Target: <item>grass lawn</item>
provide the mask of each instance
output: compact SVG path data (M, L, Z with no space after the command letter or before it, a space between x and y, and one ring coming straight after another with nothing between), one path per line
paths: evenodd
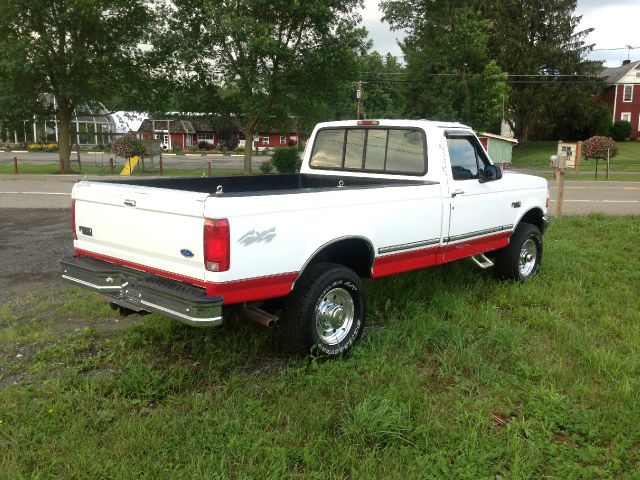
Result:
M557 142L553 141L536 141L534 142L524 142L514 147L513 152L513 165L517 167L533 167L548 168L549 162L549 157L557 153ZM611 159L611 169L613 172L618 171L631 171L640 172L640 141L630 141L628 142L617 142L618 148L618 154ZM582 160L580 168L581 172L586 171L593 172L595 169L595 160ZM606 162L599 162L598 169L603 172L606 166Z
M365 283L370 303L369 323L361 342L348 358L330 362L288 358L274 345L275 332L235 319L221 329L193 329L153 314L121 330L99 326L115 325L111 310L96 295L69 287L41 289L0 308L0 478L393 478L638 478L640 471L640 217L591 216L562 218L545 235L545 256L540 275L527 284L501 283L466 261Z

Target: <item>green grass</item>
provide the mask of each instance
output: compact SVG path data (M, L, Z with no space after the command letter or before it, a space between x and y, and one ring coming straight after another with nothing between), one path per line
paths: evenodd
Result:
M194 329L152 314L121 330L106 330L99 325L113 325L114 317L98 296L71 288L41 290L0 309L0 478L437 478L637 478L640 473L640 217L563 217L545 235L545 256L540 275L526 284L499 283L466 261L365 283L370 303L369 322L363 338L349 357L331 362L287 358L276 346L274 332L242 320L232 320L221 329ZM83 321L92 328L79 331L64 326Z
M515 167L544 168L549 168L549 157L557 153L557 142L541 141L525 142L514 147L513 152L513 164ZM640 141L629 141L627 142L618 142L618 154L611 159L611 167L612 171L629 171L640 172ZM583 160L580 167L581 172L593 172L595 169L595 160ZM598 170L603 172L607 162L599 162Z

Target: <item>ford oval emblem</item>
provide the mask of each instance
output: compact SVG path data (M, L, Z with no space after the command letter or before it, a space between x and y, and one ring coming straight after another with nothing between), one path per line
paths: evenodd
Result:
M191 250L187 249L181 249L180 252L182 255L183 256L187 258L191 258L195 255L194 254Z

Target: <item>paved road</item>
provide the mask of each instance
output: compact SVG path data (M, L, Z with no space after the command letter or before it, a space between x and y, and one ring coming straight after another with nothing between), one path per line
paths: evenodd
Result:
M594 212L602 212L617 215L640 215L640 182L610 181L565 181L565 187L563 213L568 215L581 214L586 214ZM551 201L549 210L552 216L555 212L555 200L557 196L556 181L550 181Z
M629 214L640 215L640 182L604 181L595 182L589 181L565 181L565 195L564 214L584 214L592 212L602 212L618 215L624 215ZM74 183L83 177L76 175L0 175L0 208L70 208L70 193ZM552 203L550 209L551 214L556 210L553 201L556 197L555 182L550 182Z
M227 170L241 170L243 166L243 155L223 156L203 156L199 154L187 154L185 155L163 155L163 164L165 168L200 168L207 169L209 160L213 162L213 168ZM10 163L16 156L20 165L25 163L37 165L59 164L58 154L42 152L22 153L0 152L0 163ZM109 159L114 158L115 164L121 169L124 163L123 158L118 158L111 154L93 154L81 152L81 165L102 167L107 171L109 167ZM270 156L253 154L252 159L252 165L256 172L263 161L270 160ZM77 158L72 153L72 162Z

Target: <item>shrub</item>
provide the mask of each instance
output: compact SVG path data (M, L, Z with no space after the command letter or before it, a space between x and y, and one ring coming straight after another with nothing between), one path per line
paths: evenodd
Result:
M606 159L609 152L612 158L617 150L617 146L615 142L611 137L593 136L582 143L582 152L585 159Z
M271 161L262 161L260 165L259 169L261 173L266 174L268 174L272 172L274 167Z
M58 147L57 143L50 143L42 144L39 143L35 144L28 144L26 147L29 152L54 152L58 151Z
M183 151L179 144L173 144L172 147L172 153L178 154L182 154L183 152Z
M299 170L301 165L301 161L299 153L295 148L279 148L274 151L272 158L272 162L280 173L297 173Z
M622 120L615 121L611 129L611 135L615 141L624 141L629 139L632 130L632 126L630 122Z
M199 141L197 147L201 150L208 150L209 144L210 143L204 140L200 140L202 141Z
M125 158L129 158L135 156L140 156L144 155L145 150L143 142L134 135L132 134L125 134L115 139L111 147L111 152L120 157Z
M238 147L234 149L234 152L238 154L243 154L245 152L245 148L243 147Z

